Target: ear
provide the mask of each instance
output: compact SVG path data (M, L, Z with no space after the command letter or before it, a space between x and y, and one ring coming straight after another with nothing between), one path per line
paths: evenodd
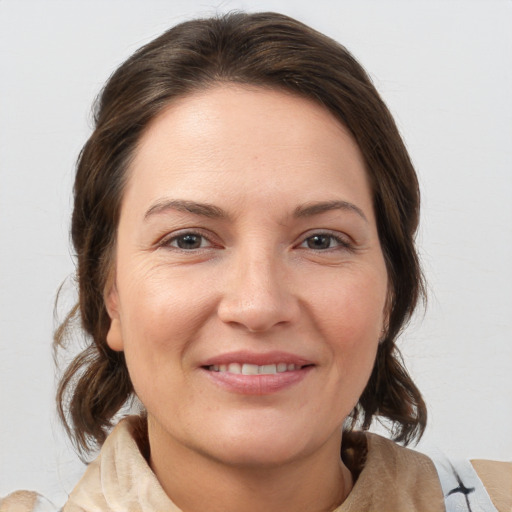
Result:
M109 348L115 351L124 351L124 346L119 309L119 300L117 288L115 280L115 275L111 275L107 281L107 286L105 287L104 300L107 311L111 322L106 338L107 344Z

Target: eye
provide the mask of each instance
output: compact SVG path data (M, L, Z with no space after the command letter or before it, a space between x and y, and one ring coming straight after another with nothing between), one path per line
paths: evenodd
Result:
M319 251L331 249L339 247L344 248L349 248L351 247L350 243L340 237L336 236L332 234L324 233L318 233L308 237L301 243L300 247L302 247Z
M194 250L212 246L211 243L202 235L197 233L191 232L187 232L172 237L165 241L164 245L183 250Z

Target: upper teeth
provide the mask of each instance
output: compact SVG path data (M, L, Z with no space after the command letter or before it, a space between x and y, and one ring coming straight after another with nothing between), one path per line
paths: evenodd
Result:
M227 372L237 374L250 375L273 374L300 369L300 365L282 363L263 365L232 363L228 365L224 364L218 365L212 365L208 367L209 370L219 372Z

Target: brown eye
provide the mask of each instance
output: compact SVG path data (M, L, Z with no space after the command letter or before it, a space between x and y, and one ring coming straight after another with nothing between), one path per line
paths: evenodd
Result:
M337 242L333 236L329 235L322 234L318 234L307 238L305 242L308 248L316 250L323 250L331 248Z
M310 249L317 251L323 251L331 249L344 249L351 250L352 246L351 243L340 236L328 233L316 233L304 239L300 246L300 247Z
M201 245L201 241L202 237L195 235L191 234L187 234L182 236L177 239L177 244L179 248L184 249L198 249Z
M193 233L186 233L175 237L170 240L168 245L184 250L191 250L198 249L204 247L207 243L206 239L201 235Z

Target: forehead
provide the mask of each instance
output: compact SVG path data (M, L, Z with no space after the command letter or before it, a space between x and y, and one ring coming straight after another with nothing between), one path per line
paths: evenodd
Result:
M298 143L303 144L308 142L322 149L322 141L330 137L347 139L358 150L357 145L344 125L324 106L310 99L285 90L256 86L227 83L215 85L205 89L196 91L176 99L149 124L140 141L139 148L143 148L165 131L168 137L194 134L197 146L211 142L215 138L230 136L233 143L239 145L255 141L255 137L270 135L279 135L272 141L273 145ZM245 132L240 128L253 128L257 131ZM267 137L263 140L268 144L271 140Z
M187 195L194 194L194 199L211 201L212 196L221 195L226 199L236 196L242 202L259 192L264 195L277 188L291 196L296 195L304 202L318 200L315 195L337 195L333 189L339 184L345 192L368 197L370 193L363 158L357 145L347 129L323 106L305 98L282 91L236 85L221 85L179 98L153 120L141 138L129 171L127 196L137 190L137 197L173 192Z

